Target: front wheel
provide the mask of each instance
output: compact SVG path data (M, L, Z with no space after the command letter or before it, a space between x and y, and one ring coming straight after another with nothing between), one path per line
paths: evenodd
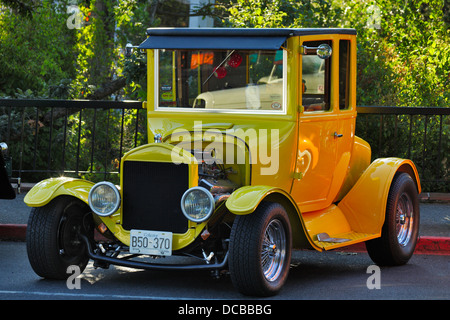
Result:
M89 230L93 230L89 207L80 200L69 196L61 196L56 198L46 205L42 207L33 208L28 221L26 238L28 259L33 269L39 276L44 278L57 279L66 279L70 274L66 273L69 266L77 266L82 273L89 260L85 245L79 237L79 233L89 234Z
M292 243L291 236L291 228L288 216L285 210L280 204L274 203L262 202L255 212L249 215L237 216L233 225L230 237L230 255L229 266L231 278L234 286L243 294L255 296L269 296L277 294L284 284L287 278L290 265Z
M385 221L382 230L381 237L366 242L366 247L370 257L377 265L388 265L392 266L406 264L414 253L419 231L419 222L420 218L418 194L416 186L410 175L403 173L395 175L389 192L386 210Z

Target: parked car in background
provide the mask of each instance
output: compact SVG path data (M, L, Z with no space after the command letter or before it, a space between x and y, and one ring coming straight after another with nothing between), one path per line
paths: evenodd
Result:
M14 190L11 185L8 173L7 167L7 163L4 159L8 160L9 159L8 154L8 147L6 143L2 142L0 144L0 199L13 199L17 196Z

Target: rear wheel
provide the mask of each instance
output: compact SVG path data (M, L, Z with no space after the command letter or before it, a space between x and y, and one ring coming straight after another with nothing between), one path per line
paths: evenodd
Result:
M280 204L274 203L262 203L255 212L249 215L241 216L237 216L233 225L230 237L230 256L229 265L231 278L234 285L240 292L247 295L260 296L269 296L277 294L284 284L287 278L290 264L292 243L291 236L291 228L288 216L285 210Z
M410 175L403 173L399 173L394 178L389 192L386 210L386 215L384 224L382 228L382 233L380 238L372 240L366 242L366 248L372 260L379 265L399 265L406 264L413 254L418 239L420 215L418 195L416 186Z
M66 279L70 274L67 273L67 268L72 265L78 266L81 272L84 270L89 260L87 254L85 245L80 238L78 234L82 233L87 235L92 228L92 219L89 212L89 207L82 201L70 196L60 196L44 206L33 208L28 221L26 238L28 259L33 269L40 277L55 279Z

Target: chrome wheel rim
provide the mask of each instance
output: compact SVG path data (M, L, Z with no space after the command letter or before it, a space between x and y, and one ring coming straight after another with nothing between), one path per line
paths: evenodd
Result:
M397 205L396 212L396 228L398 243L402 246L406 246L410 241L413 229L414 221L414 213L413 204L411 199L407 193L403 193L399 198Z
M286 249L286 236L284 228L282 222L274 218L269 224L264 232L264 236L261 254L261 265L264 276L266 280L271 281L276 281L279 277L283 269L285 263Z

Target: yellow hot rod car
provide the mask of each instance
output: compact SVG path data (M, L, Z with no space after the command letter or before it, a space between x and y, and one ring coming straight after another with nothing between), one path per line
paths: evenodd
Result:
M139 49L146 52L148 61L148 100L142 104L147 110L149 144L134 148L121 158L119 186L104 181L97 183L71 178L53 178L40 182L26 196L25 201L32 208L27 231L27 249L30 262L36 274L48 278L66 278L68 266L77 265L83 270L91 258L96 266L107 267L111 264L144 269L173 270L208 269L217 275L228 269L233 284L242 294L267 296L277 294L287 279L292 249L329 250L364 242L373 261L383 265L402 265L413 255L418 235L420 180L415 166L410 160L395 158L372 159L369 144L355 135L356 107L356 31L351 29L218 29L151 28ZM174 256L196 257L197 263L179 264Z

